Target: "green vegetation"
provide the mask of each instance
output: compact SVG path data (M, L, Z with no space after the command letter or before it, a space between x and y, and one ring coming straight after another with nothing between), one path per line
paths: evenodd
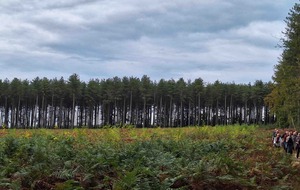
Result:
M274 149L271 144L270 131L253 126L230 126L222 127L217 127L157 128L154 129L112 128L100 130L84 129L62 130L18 130L4 129L0 130L0 189L123 189L240 189L292 189L299 185L295 179L299 178L299 165L294 164L292 156L284 154L282 149Z
M87 126L90 128L99 128L106 125L115 126L132 125L140 127L151 127L155 126L166 127L172 127L196 125L223 125L240 123L255 124L272 124L276 121L274 115L269 113L269 108L265 106L263 100L265 96L271 92L268 84L258 80L253 84L244 84L224 83L217 81L212 84L207 84L200 78L190 81L186 81L182 78L178 80L168 80L152 81L148 76L143 76L141 79L132 77L125 77L121 78L117 77L106 79L93 79L87 82L80 81L78 74L73 74L66 80L62 78L58 79L36 78L32 81L16 79L0 81L0 125L4 125L10 128L71 128L83 126Z
M268 104L272 109L278 119L279 125L284 127L291 126L300 126L300 64L299 60L300 54L299 48L300 50L300 29L299 25L300 21L300 4L296 3L286 19L286 23L287 25L286 30L284 33L286 37L282 39L283 43L282 46L284 49L282 54L281 59L275 68L274 83L272 86L272 91L265 99Z

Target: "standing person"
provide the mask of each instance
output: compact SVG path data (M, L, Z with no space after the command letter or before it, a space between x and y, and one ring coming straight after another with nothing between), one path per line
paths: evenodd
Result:
M294 144L292 137L292 132L289 132L289 133L286 139L286 152L290 154L294 153L293 152Z
M298 135L298 132L296 131L295 130L292 134L292 138L294 146L293 144L293 150L296 150L296 141L297 143L296 139Z
M283 147L285 152L287 152L287 140L286 142L289 132L287 131L281 135L281 141L282 139L281 143L282 142L281 146Z
M281 137L278 131L277 135L273 140L273 146L279 148L280 147Z
M275 128L272 133L272 143L274 143L274 139L275 139L279 131L279 130Z
M296 139L296 152L297 150L296 158L299 158L300 148L300 133L298 133L298 135Z

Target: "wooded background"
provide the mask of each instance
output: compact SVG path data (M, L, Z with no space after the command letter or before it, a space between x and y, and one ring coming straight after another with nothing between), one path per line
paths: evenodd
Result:
M253 85L247 84L222 83L218 80L212 84L203 82L201 78L196 79L193 81L186 81L182 78L178 80L167 80L153 81L148 77L144 75L141 79L134 77L126 77L120 78L116 77L102 80L96 79L92 79L88 82L83 82L77 74L73 74L66 80L63 78L58 79L36 78L32 81L16 79L0 81L0 102L1 124L11 128L69 128L85 126L92 127L100 127L106 125L134 125L138 127L149 127L153 126L168 127L173 127L193 125L223 125L240 123L259 124L264 124L273 123L275 119L268 106L264 104L264 97L271 92L269 87L271 85L257 80Z

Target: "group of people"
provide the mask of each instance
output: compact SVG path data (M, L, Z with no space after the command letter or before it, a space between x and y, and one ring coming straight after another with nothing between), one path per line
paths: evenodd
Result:
M299 133L296 131L285 131L282 135L278 129L276 129L273 131L272 138L273 146L276 147L283 147L284 151L290 154L293 154L293 151L296 151L296 155L297 159L299 157L300 149L300 131Z

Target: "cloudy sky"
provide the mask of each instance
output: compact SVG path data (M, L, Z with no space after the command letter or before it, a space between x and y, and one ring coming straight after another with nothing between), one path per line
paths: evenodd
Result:
M164 0L29 0L2 0L0 6L0 79L11 79L15 77L30 80L36 77L58 78L62 77L66 79L76 72L84 82L94 78L104 79L116 76L141 77L147 74L152 80L167 79L193 79L201 77L205 82L213 82L217 80L224 82L247 83L257 80L270 81L282 50L277 47L285 27L284 19L297 0Z

